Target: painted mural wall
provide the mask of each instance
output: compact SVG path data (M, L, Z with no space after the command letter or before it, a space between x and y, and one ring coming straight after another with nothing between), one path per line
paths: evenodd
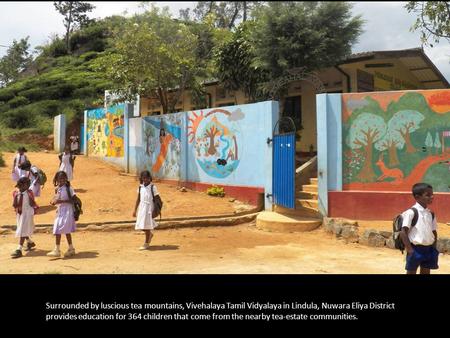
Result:
M153 176L159 178L181 180L181 136L183 128L183 113L177 114L171 114L162 116L148 117L143 118L142 129L142 133L144 150L142 159L143 163L142 169L149 170Z
M413 184L424 181L432 185L435 192L450 192L450 90L428 90L426 91L409 91L342 94L343 178L343 190L384 191L410 191Z
M106 157L124 157L124 116L125 104L120 104L105 108L92 109L87 111L87 138L88 154L91 156Z
M265 185L267 155L271 156L271 150L266 143L267 138L271 137L274 115L278 113L273 102L264 102L262 103L216 108L142 118L141 135L143 141L130 143L136 163L130 165L139 171L148 170L156 177L161 179L176 180L212 184L237 185L260 187ZM130 136L134 135L133 127L130 126ZM132 147L133 144L140 144L140 147Z

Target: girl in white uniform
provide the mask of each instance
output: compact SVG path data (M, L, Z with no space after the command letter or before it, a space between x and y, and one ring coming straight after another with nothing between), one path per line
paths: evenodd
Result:
M50 203L52 205L58 205L56 216L53 228L53 233L55 236L56 244L55 249L47 254L47 256L54 257L60 257L61 253L60 249L61 235L65 234L69 246L68 250L64 255L64 257L70 257L76 254L73 246L71 233L75 232L76 228L74 213L72 196L75 195L74 189L69 184L66 173L62 171L56 173L53 181L56 188L54 197Z
M154 206L152 194L152 188L154 197L155 196L159 195L158 191L155 185L151 183L152 181L152 177L149 171L143 171L140 175L140 185L138 189L138 195L133 216L136 217L136 210L137 212L137 218L135 228L135 230L140 230L144 231L145 235L145 241L143 245L138 249L143 250L148 250L150 246L150 242L153 236L153 234L151 230L155 229L158 225L152 216Z
M73 177L73 164L72 166L73 161L72 154L69 147L66 147L64 152L60 155L61 163L59 169L59 171L64 171L67 175L67 177L68 181L72 181Z
M19 166L28 161L27 157L24 153L28 151L23 147L19 147L17 151L18 152L14 158L12 173L12 177L13 181L17 182L20 178L25 176L26 175L26 171L19 168Z
M15 208L16 214L17 227L15 236L20 238L18 247L11 255L12 258L17 258L22 257L22 250L25 240L27 240L27 244L25 250L30 250L36 245L30 238L34 231L34 217L35 211L38 207L34 199L33 192L29 190L30 184L30 179L26 177L23 177L18 180L16 187L19 188L13 194L13 207Z

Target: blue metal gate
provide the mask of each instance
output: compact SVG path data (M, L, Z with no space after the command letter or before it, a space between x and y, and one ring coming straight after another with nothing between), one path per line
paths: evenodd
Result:
M295 208L295 156L296 148L295 131L294 133L290 133L275 135L273 137L273 198L274 204L293 209Z
M80 135L79 150L79 154L84 153L84 149L85 137L84 123L83 122L80 126Z

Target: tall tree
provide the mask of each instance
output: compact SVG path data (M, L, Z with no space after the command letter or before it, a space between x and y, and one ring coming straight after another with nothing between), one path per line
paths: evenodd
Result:
M437 43L441 37L450 41L450 1L409 1L404 7L410 12L416 13L418 17L412 28L414 30L421 29L421 39L424 44L430 44L431 48L434 45L428 41L432 40Z
M363 21L359 15L352 17L351 9L352 5L347 2L269 2L267 6L262 6L253 12L256 24L252 38L255 49L255 65L259 66L268 71L273 79L281 76L291 68L304 67L310 71L333 65L350 54L352 44L356 42L361 30Z
M30 46L28 42L29 37L21 39L18 43L15 39L11 46L7 50L6 54L0 59L0 86L3 86L9 83L18 79L20 74L31 62L32 58L29 52L29 48Z
M237 26L240 21L247 21L251 16L251 12L256 8L262 5L265 1L199 1L191 13L190 8L180 10L180 18L186 20L203 21L206 17L210 16L214 17L215 26L218 28L222 28L231 29Z
M91 4L86 2L76 1L55 1L54 4L55 9L62 15L64 16L64 26L66 30L65 38L67 51L70 52L70 48L69 41L70 35L76 27L85 25L90 21L86 13L90 12L96 7Z
M188 83L193 80L196 73L196 52L197 38L184 23L172 20L167 8L161 10L152 5L151 9L143 15L136 16L131 20L119 31L115 33L113 52L96 60L97 70L105 73L107 77L113 84L113 92L118 95L121 100L134 100L137 95L158 98L163 109L163 114L175 112L175 107Z
M223 42L221 46L216 49L215 58L217 77L225 89L232 91L243 90L250 102L256 102L260 94L259 89L259 84L267 80L266 74L260 69L253 66L253 62L255 55L249 37L250 28L255 24L250 21L245 23L241 23L233 33L231 38Z

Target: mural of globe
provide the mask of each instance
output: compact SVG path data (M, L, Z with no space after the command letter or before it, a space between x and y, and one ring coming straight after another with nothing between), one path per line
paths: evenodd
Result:
M232 118L232 113L222 109L216 109L203 116L203 115L196 117L193 121L195 125L195 137L193 141L196 162L205 173L212 177L222 179L227 177L231 174L238 168L240 161L239 157L242 152L242 148L240 143L241 135L238 125Z

